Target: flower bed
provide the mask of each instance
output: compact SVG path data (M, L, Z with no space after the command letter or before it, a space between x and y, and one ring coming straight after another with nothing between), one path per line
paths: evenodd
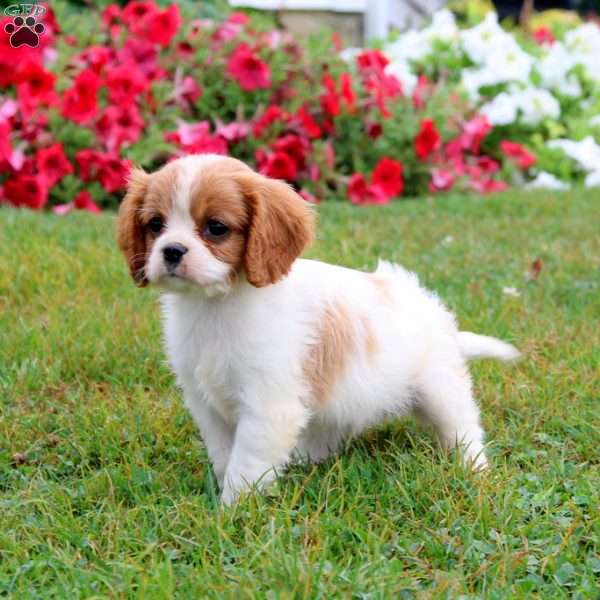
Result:
M221 22L183 18L176 3L162 10L151 2L131 2L123 9L111 4L100 13L56 18L50 10L45 16L38 48L10 47L8 34L2 37L0 57L0 202L37 209L50 205L55 212L116 206L132 163L151 169L180 154L202 151L229 154L248 162L266 175L287 180L309 201L340 197L356 204L382 204L402 196L458 189L483 193L517 185L567 186L580 180L591 186L600 184L600 148L593 137L600 133L599 61L600 30L590 23L566 32L563 41L556 41L550 32L538 32L539 44L532 40L522 42L499 27L493 14L477 26L460 32L450 12L442 11L424 31L407 33L380 49L343 50L336 35L316 37L302 44L288 34L236 12Z

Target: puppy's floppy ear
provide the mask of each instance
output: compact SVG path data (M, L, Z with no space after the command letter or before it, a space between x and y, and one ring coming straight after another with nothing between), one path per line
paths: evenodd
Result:
M146 237L139 218L139 211L143 205L148 185L149 175L141 169L133 169L128 178L127 192L119 208L117 229L119 246L127 261L131 275L137 285L141 287L147 285L148 281L145 276L144 270L146 259Z
M312 240L314 228L314 216L311 208L306 201L284 182L267 178L254 172L236 174L236 178L243 192L248 204L250 215L250 223L244 259L244 269L248 281L256 287L263 287L276 282L288 273L294 261Z

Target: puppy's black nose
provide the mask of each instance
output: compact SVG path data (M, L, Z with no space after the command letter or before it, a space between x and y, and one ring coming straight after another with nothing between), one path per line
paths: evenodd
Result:
M163 253L164 259L168 266L177 266L180 262L184 254L188 252L188 248L179 243L175 243L167 246L163 249Z

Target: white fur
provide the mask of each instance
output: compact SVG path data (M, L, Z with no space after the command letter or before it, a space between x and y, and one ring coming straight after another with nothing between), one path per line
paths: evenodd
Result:
M434 425L445 448L463 444L466 459L478 467L486 466L478 408L473 399L470 379L455 319L435 296L421 287L416 277L397 265L381 263L376 273L389 283L392 303L384 302L367 274L319 262L297 259L288 277L274 285L257 289L242 280L223 296L208 297L201 292L164 294L162 301L167 352L188 406L197 421L217 477L223 488L223 502L230 503L240 490L251 484L271 482L275 470L284 466L295 453L318 462L338 448L342 440L384 420L414 411ZM362 337L358 316L363 315L371 322L379 348L373 364L359 351L352 357L343 375L336 384L328 401L322 406L315 403L303 378L302 365L320 318L326 306L342 301L356 316L356 336Z

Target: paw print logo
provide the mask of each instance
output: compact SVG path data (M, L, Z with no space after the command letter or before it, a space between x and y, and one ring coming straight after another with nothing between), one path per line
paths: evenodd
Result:
M36 23L36 19L31 15L24 18L21 16L16 16L11 23L7 23L4 28L5 32L11 35L9 41L12 48L17 48L24 45L35 48L39 45L39 37L45 30L45 26L41 23Z

